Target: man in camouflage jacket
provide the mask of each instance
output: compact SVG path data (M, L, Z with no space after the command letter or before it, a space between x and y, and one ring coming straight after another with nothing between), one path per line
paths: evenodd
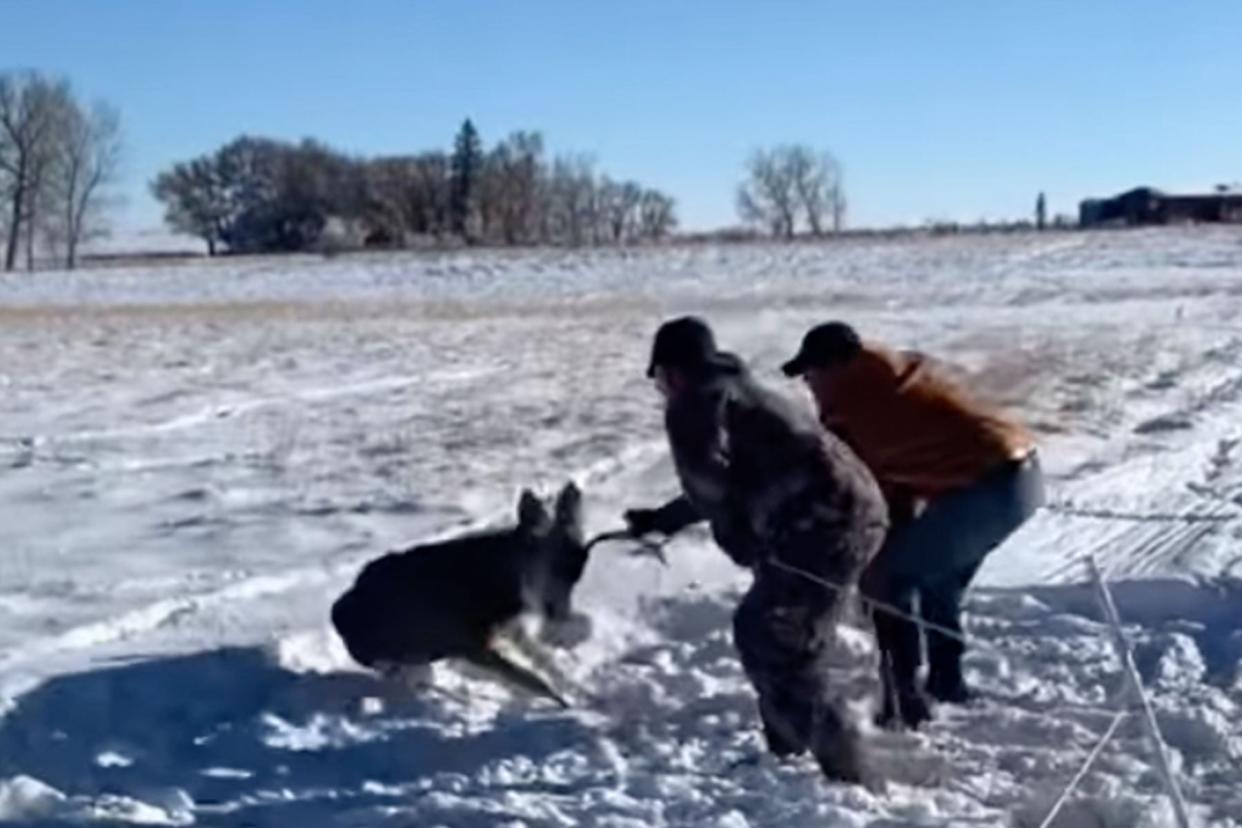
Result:
M824 431L814 417L756 383L738 356L717 350L712 330L699 318L685 317L664 324L656 334L649 371L666 399L665 425L683 494L659 509L630 510L625 517L634 535L658 532L671 535L694 522L708 520L715 541L735 563L753 570L755 578L734 616L734 638L745 672L758 693L760 714L770 750L782 757L811 751L829 780L869 782L855 727L828 683L822 657L834 626L836 611L884 540L888 520L884 498L869 471L844 443ZM781 567L794 567L840 587L835 590Z

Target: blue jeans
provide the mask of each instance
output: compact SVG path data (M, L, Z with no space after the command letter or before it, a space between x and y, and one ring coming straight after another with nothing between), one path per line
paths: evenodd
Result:
M987 555L1019 527L1045 502L1043 476L1035 453L1022 460L1008 462L964 488L946 494L930 502L919 516L890 530L883 546L862 577L862 594L913 616L917 600L923 620L961 635L961 599ZM890 671L884 677L893 684L885 691L899 696L914 693L915 676L922 661L919 628L913 623L877 608L874 615L878 644ZM939 688L962 688L960 663L964 648L961 641L943 633L928 630L929 691L940 698Z

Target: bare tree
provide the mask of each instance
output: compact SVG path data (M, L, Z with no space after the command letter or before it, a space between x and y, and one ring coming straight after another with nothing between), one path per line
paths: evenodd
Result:
M102 191L115 174L120 155L120 124L118 112L105 104L97 104L89 113L83 110L65 79L51 79L34 72L0 74L0 193L5 203L5 269L13 270L19 246L24 242L27 269L34 269L37 250L65 248L70 268L76 263L79 244L101 229Z
M413 175L413 160L407 157L387 157L371 160L365 165L364 178L364 221L368 229L366 234L370 244L382 246L402 246L405 242L407 233L421 212L421 207L409 197Z
M641 212L645 191L639 183L632 181L627 181L622 183L621 187L619 211L625 218L625 227L623 231L623 237L629 235L640 235L642 229ZM670 219L672 212L672 199L667 199Z
M498 145L493 153L494 159L493 170L499 180L500 216L501 234L506 244L516 244L530 241L537 234L544 207L541 198L541 180L546 174L543 160L544 142L539 132L519 131L513 133Z
M848 206L841 174L839 168L837 178L830 191L829 196L833 230L834 233L840 233L843 229Z
M817 235L821 232L824 213L831 224L832 232L839 233L844 227L847 206L845 193L843 172L840 163L831 152L824 151L816 157L811 179L814 183L808 198L819 206L820 215L817 220L820 224L821 230L811 229Z
M491 242L499 233L501 225L501 214L503 195L500 176L497 174L495 153L485 151L481 156L477 179L474 191L474 214L477 224L476 240L486 243Z
M26 211L23 219L24 225L21 231L24 237L25 267L28 272L35 271L35 254L37 230L45 220L42 214L42 203L45 197L44 171L47 163L37 163L34 167L34 173L31 177L31 183L28 190L26 200Z
M792 187L796 205L812 235L819 236L823 234L824 215L827 211L824 195L825 188L822 181L822 171L813 152L807 147L799 145L785 147L781 147L776 150L777 161L785 170Z
M8 203L8 225L3 267L9 271L14 270L23 230L33 230L40 191L45 184L50 165L54 162L57 128L70 97L67 82L50 80L35 72L0 75L0 185ZM28 236L28 257L32 258L33 238Z
M624 208L621 202L621 185L606 175L599 179L596 196L596 200L601 224L601 234L607 241L618 244L624 242L627 222Z
M582 246L593 240L596 227L597 206L595 194L595 183L594 162L586 156L561 156L554 160L547 188L548 234L545 241L573 246Z
M606 243L609 235L606 212L602 197L601 180L592 174L584 189L585 203L585 219L589 244L597 246Z
M799 206L795 179L789 164L785 162L784 149L779 147L774 150L756 150L747 162L748 179L739 187L737 198L738 211L743 220L765 226L777 237L792 238L796 232Z
M601 210L601 218L604 223L607 240L615 244L627 242L639 235L640 227L639 211L643 196L643 188L634 181L618 182L605 176L600 182L598 190L598 198Z
M542 199L542 179L545 174L543 159L543 138L538 132L517 131L498 143L488 155L482 190L481 200L489 203L488 210L497 239L511 245L529 242L538 235L543 208Z
M839 221L843 216L842 202L843 196L839 164L831 154L826 152L818 155L806 146L793 146L786 149L786 161L794 179L796 192L810 232L815 236L824 235L826 221L831 220L834 230L839 230Z
M517 131L500 141L484 155L477 187L477 205L481 234L486 240L496 240L512 245L529 241L534 232L538 203L539 177L543 174L541 157L543 150L542 137L536 132Z
M438 238L452 231L453 215L453 198L451 186L451 159L446 154L439 152L426 152L415 157L411 167L412 179L409 194L411 212L418 214L413 230L419 234L428 234Z
M755 151L747 162L748 177L738 190L738 210L743 220L762 225L778 237L793 238L802 222L814 236L823 235L830 221L834 232L841 229L845 214L845 197L840 165L829 152L818 153L804 145L781 145L771 149Z
M105 233L100 215L106 188L116 177L121 158L122 139L119 114L115 108L100 102L87 114L75 108L68 113L61 135L54 185L52 189L59 213L60 235L65 248L65 266L71 270L76 266L80 244Z
M638 211L639 234L647 240L660 240L668 236L677 226L675 211L675 204L672 198L656 190L646 190L641 193Z
M373 243L400 245L407 243L411 237L440 236L450 231L452 201L450 163L448 156L442 153L426 153L421 155L380 158L366 163L364 220L369 227Z
M40 240L55 232L56 218L56 177L64 161L62 141L78 109L67 82L62 80L55 83L42 102L47 125L46 138L33 146L29 158L23 227L26 271L34 271L36 266L36 250Z

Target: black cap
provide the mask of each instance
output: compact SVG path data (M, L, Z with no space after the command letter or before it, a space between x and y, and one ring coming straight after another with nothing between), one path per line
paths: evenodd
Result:
M862 351L862 342L856 331L844 322L832 321L812 328L804 337L798 353L781 367L783 371L789 377L803 376L811 367L819 367L848 361Z
M698 317L686 316L663 323L658 330L654 339L647 376L654 377L656 367L675 368L697 374L710 372L714 370L737 370L736 360L718 350L714 335L707 323Z

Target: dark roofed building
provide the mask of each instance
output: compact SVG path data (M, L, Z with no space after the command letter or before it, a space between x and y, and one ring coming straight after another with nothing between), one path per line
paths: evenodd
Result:
M1149 187L1140 187L1106 199L1090 199L1080 202L1080 226L1122 225L1127 226L1207 222L1231 222L1242 223L1242 191L1223 191L1207 194L1170 195Z

